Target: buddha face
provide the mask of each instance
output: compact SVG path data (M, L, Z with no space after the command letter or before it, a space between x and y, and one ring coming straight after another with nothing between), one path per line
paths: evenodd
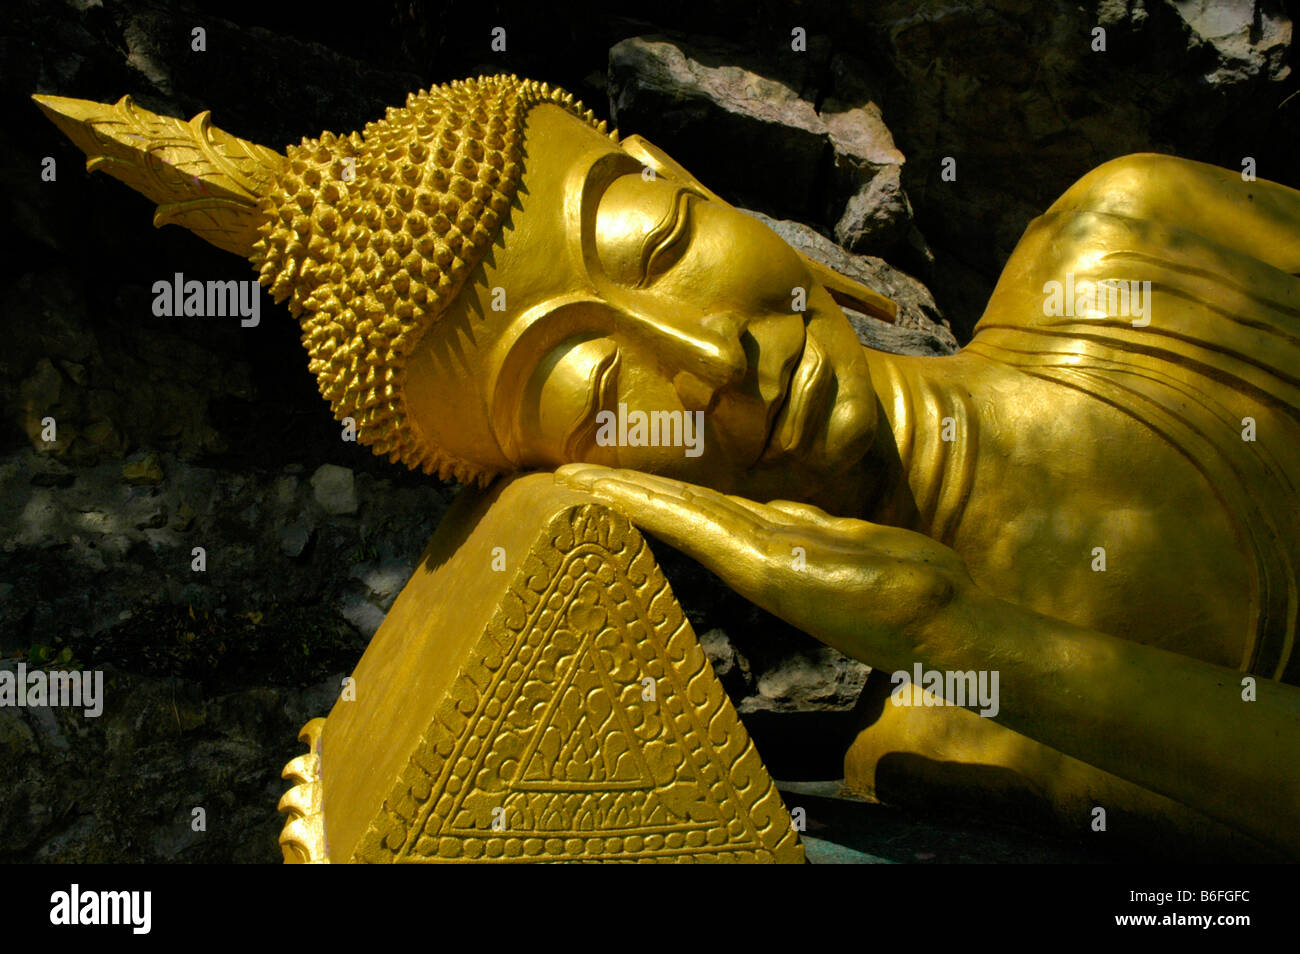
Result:
M761 499L806 499L860 462L875 433L877 408L862 348L845 316L799 255L763 224L724 203L647 142L626 139L621 146L552 104L533 108L525 131L523 175L512 210L470 283L408 359L406 401L411 420L427 439L457 456L495 469L554 468L575 460L642 470Z

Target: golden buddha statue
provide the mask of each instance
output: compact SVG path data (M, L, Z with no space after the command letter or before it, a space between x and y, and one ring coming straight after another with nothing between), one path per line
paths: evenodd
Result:
M597 502L694 558L751 601L875 670L868 686L878 714L845 756L848 787L878 797L900 781L962 792L982 785L1043 802L1083 832L1100 817L1158 820L1191 838L1226 837L1300 856L1300 666L1295 649L1300 548L1300 192L1206 165L1153 154L1115 159L1082 178L1029 227L1006 267L970 344L951 357L906 357L862 348L841 305L890 319L888 299L798 254L762 224L730 206L646 140L610 134L563 91L512 77L489 77L423 91L359 134L306 141L281 155L213 130L204 114L188 125L137 110L38 96L41 107L103 167L161 203L160 221L177 221L256 264L263 284L300 319L312 367L337 418L355 418L359 439L396 462L480 487L515 471L545 471L548 491ZM365 844L366 818L332 822L335 806L381 799L358 774L329 785L331 753L374 745L378 775L395 776L402 761L373 739L393 726L423 732L393 691L363 716L343 706L307 731L314 757L293 769L307 789L296 815L317 820L331 843ZM932 693L903 693L888 674L997 673L996 706L947 700L942 677ZM603 440L602 427L632 409L670 426L701 421L700 453L685 454L679 440ZM358 671L374 685L398 671L439 665L395 635L379 660L380 632ZM509 489L458 519L463 542L504 506L531 520L527 494ZM415 597L390 612L393 630L418 625ZM430 569L450 560L459 544L434 541Z

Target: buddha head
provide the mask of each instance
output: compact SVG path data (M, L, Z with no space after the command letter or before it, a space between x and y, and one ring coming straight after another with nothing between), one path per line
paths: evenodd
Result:
M865 356L837 299L883 316L893 313L888 300L804 258L759 221L724 202L661 151L636 135L620 140L563 91L531 81L500 75L455 83L416 94L359 134L320 137L290 148L251 193L261 233L249 251L264 284L300 319L311 367L337 418L355 420L358 439L380 454L441 477L482 483L503 472L582 461L653 472L761 499L801 498L857 464L872 443L878 416Z

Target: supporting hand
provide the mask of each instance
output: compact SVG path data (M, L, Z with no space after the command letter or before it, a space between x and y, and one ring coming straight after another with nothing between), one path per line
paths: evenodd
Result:
M916 532L828 515L817 507L783 500L762 504L665 477L586 464L569 464L557 470L556 480L611 504L645 530L704 565L741 596L843 652L876 667L901 667L912 660L911 635L937 612L975 588L956 552Z

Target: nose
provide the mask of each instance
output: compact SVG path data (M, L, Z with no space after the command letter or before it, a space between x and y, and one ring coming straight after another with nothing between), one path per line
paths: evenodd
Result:
M710 315L692 323L652 321L642 325L642 331L651 331L655 338L654 346L661 356L666 367L674 370L673 384L685 407L690 410L710 410L720 392L739 384L747 374L750 361L743 343L746 321L740 317L728 315Z

